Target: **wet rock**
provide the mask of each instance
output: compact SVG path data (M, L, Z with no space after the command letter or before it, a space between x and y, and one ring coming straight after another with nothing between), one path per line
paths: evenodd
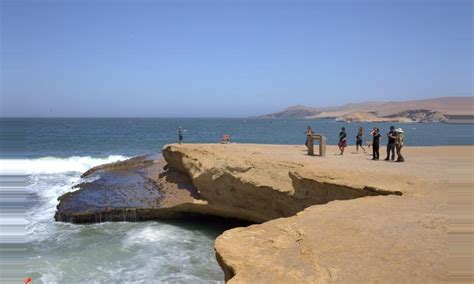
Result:
M194 202L198 195L187 177L177 172L170 170L164 170L164 161L156 156L142 156L123 161L94 167L81 176L87 180L74 187L78 190L64 194L59 199L55 220L76 223L92 223L110 221L137 221L164 218L176 218L181 216L185 210L173 210L177 205Z

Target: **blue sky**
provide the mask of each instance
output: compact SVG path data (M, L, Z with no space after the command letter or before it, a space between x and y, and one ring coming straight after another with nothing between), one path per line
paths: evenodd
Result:
M107 0L49 1L1 0L1 116L73 116L242 117L276 111L295 104L318 106L338 105L350 102L417 99L444 96L472 95L472 43L473 7L470 1L181 1L111 1Z

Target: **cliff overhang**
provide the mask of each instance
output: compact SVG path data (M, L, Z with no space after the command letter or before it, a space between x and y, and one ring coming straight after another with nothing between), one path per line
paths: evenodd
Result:
M134 221L175 218L187 219L192 216L215 216L247 220L256 225L228 230L218 237L215 245L216 257L224 272L227 282L309 282L373 280L387 279L393 282L420 280L444 281L446 277L443 236L446 232L444 209L445 202L442 163L433 158L441 152L435 148L407 148L408 154L412 162L407 164L374 162L357 155L340 156L332 155L337 149L329 145L327 157L312 157L305 155L304 146L260 145L223 145L211 144L173 145L163 147L162 157L142 156L127 161L97 167L84 174L85 182L79 185L77 190L60 197L55 220L77 223L113 221ZM430 265L423 263L426 258Z

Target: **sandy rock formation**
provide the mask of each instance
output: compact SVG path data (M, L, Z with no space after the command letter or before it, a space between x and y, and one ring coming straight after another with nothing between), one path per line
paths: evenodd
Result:
M349 200L333 201L323 205L311 206L291 217L276 219L262 224L228 230L216 240L215 246L217 257L230 283L324 283L331 282L354 283L371 283L378 282L395 283L420 282L438 283L448 281L450 256L449 244L448 201L450 197L447 189L451 188L446 171L448 167L456 173L456 168L449 160L465 152L472 153L472 148L452 147L408 148L405 153L410 159L409 163L401 164L386 162L373 162L356 155L323 158L315 157L311 160L300 158L308 176L315 178L327 177L337 182L349 181L353 185L362 182L384 185L388 189L402 189L403 196L381 196ZM461 276L472 275L472 271L462 270ZM471 255L457 258L467 261ZM272 154L267 152L260 155Z
M326 157L306 156L305 146L238 144L189 144L164 146L163 153L166 164L159 158L141 157L124 162L97 167L84 175L100 177L80 185L79 190L60 197L56 220L72 222L99 222L104 218L109 221L123 221L124 212L133 212L135 219L125 216L126 220L143 220L167 218L180 218L195 214L211 215L249 220L258 224L227 231L215 241L216 256L225 273L226 280L233 283L307 283L342 282L443 282L448 280L448 232L452 232L448 223L448 193L453 183L448 179L454 173L458 183L471 192L473 180L465 177L472 168L473 147L408 147L404 150L407 163L371 161L369 155L348 153L343 156L336 155L337 148L329 145ZM459 226L457 239L468 235L469 230ZM471 275L467 266L456 272L462 276ZM464 214L456 212L456 220L467 220ZM457 254L454 259L465 260L465 255Z
M170 167L186 174L192 181L199 193L210 203L233 209L239 218L252 217L254 221L273 220L257 225L227 231L216 240L216 256L226 275L226 280L235 283L321 283L333 281L344 282L442 282L448 280L447 209L447 198L445 190L448 186L443 166L449 156L457 153L458 148L418 147L404 150L411 163L404 164L370 161L370 157L355 155L319 157L304 156L304 147L295 146L245 145L211 145L172 145L165 148L163 154ZM330 147L328 152L336 152L336 148Z
M170 145L164 147L163 154L168 166L172 169L187 175L190 179L202 198L211 206L222 211L232 212L232 217L257 222L263 222L277 218L291 216L314 204L323 204L335 200L353 199L368 196L385 195L392 194L401 195L400 191L395 190L391 191L371 185L349 184L326 177L316 177L306 171L303 164L292 161L287 161L263 157L256 159L251 155L225 153L226 149L230 151L240 146L210 145Z
M375 114L376 113L360 112L353 112L351 113L345 114L336 118L335 120L339 122L411 122L411 120L409 119L404 118L400 116L386 117L380 117Z

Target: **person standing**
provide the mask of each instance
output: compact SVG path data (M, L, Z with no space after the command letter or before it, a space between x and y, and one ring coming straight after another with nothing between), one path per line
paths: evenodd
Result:
M403 162L405 161L403 156L401 152L403 147L404 141L404 132L402 128L398 128L396 131L397 133L396 144L397 158L396 162Z
M180 126L177 131L178 137L178 143L181 144L184 137L184 131L182 127Z
M364 147L363 146L363 127L359 127L359 129L356 138L356 151L358 154L359 146L366 154L366 151Z
M342 127L340 132L339 135L339 141L338 145L340 150L340 155L343 155L345 148L346 146L347 148L347 136L345 131L345 127Z
M387 146L387 155L385 161L389 161L391 159L393 162L395 159L395 144L397 136L397 133L394 126L392 126L391 125L390 130L387 134L388 139Z
M313 130L312 130L311 126L309 126L307 127L306 136L306 141L305 143L306 147L309 147L309 136L314 134Z
M374 127L370 134L371 135L373 136L372 146L373 156L372 160L379 160L379 151L381 135L379 129L375 127Z

